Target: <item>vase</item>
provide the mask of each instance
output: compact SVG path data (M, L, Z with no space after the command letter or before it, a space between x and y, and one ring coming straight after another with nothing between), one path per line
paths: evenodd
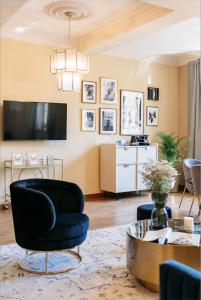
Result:
M164 193L159 193L153 192L152 195L152 199L155 205L154 209L152 210L151 217L151 226L153 230L158 230L164 228L168 226L168 214L166 210L165 205L167 201L168 194Z

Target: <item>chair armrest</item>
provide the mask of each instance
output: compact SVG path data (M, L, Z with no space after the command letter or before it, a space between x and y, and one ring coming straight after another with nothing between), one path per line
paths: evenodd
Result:
M11 200L13 217L14 223L15 231L26 233L30 235L35 236L49 232L53 228L55 224L56 218L55 210L52 202L46 194L40 191L37 191L33 189L20 187L12 187L12 184L10 188L11 192Z
M192 184L192 177L185 179L185 182L191 182Z
M63 209L68 211L77 212L83 212L84 208L84 195L81 189L77 184L69 182L61 181L55 183L57 184L59 189L60 189L60 208L63 212Z
M72 212L83 212L84 206L84 196L82 191L78 185L74 183L57 180L47 179L43 179L42 182L39 178L37 181L38 182L37 187L32 187L42 191L49 196L49 197L52 201L55 208L56 212L61 212L65 211Z
M201 272L194 269L176 261L172 260L168 260L160 265L160 300L170 300L174 299L181 300L200 300L201 275Z

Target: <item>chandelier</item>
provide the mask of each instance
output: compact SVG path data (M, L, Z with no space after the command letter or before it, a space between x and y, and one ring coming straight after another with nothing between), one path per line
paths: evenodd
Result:
M72 91L79 92L81 84L81 75L89 73L89 59L87 53L82 53L73 48L67 48L62 50L54 50L50 57L50 68L52 74L56 75L57 79L57 89L63 92L68 92ZM74 12L68 11L63 13L68 21L68 43L69 47L70 47L71 43L70 38L70 24L71 18Z

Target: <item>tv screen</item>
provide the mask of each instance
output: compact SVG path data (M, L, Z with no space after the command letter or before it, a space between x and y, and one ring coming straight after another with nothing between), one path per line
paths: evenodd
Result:
M33 102L29 102L11 101L3 100L3 139L6 140L66 140L66 133L67 111L67 104L59 103Z

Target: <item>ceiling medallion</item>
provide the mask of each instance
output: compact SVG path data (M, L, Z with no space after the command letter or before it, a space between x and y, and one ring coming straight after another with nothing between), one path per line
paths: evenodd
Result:
M84 7L82 2L74 1L61 1L57 2L53 2L45 6L44 10L48 15L61 20L65 20L66 18L66 12L72 13L71 20L83 19L87 17L88 17L88 10Z

